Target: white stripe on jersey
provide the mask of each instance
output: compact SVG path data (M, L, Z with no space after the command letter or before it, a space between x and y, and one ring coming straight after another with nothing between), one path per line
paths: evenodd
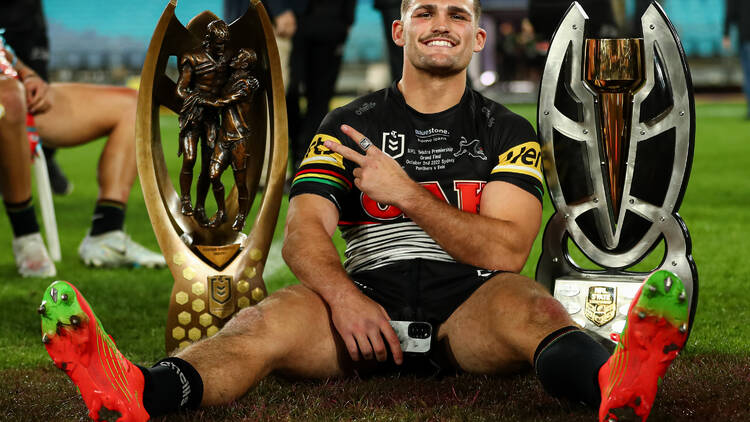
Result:
M346 260L343 266L349 274L374 269L400 261L418 258L447 262L456 262L453 258L448 254L423 230L412 221L400 223L388 224L370 224L353 227L341 228L342 238L346 241L347 247L345 252Z

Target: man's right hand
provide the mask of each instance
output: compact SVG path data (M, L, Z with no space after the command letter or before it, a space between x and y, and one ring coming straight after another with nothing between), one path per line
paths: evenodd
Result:
M386 347L390 347L395 363L400 365L403 360L403 355L397 335L389 323L390 318L384 308L360 292L356 291L338 297L334 300L329 302L334 325L344 341L352 360L359 362L360 356L368 360L374 358L381 362L387 360L387 351ZM387 344L382 340L386 340Z

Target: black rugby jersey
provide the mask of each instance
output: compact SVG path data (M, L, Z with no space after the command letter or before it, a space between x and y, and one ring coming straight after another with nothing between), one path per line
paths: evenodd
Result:
M339 227L347 244L344 267L350 274L382 267L398 261L418 258L439 261L455 262L436 242L396 207L375 202L353 185L355 164L323 146L326 140L337 142L361 153L359 146L339 129L341 124L347 124L365 135L379 148L398 162L409 176L439 198L467 212L478 213L482 189L489 181L505 181L522 188L542 200L541 151L535 132L528 121L499 104L486 98L468 87L459 104L436 114L422 114L408 106L395 82L391 87L362 97L329 113L320 125L293 181L290 197L304 193L318 194L331 200L340 211Z

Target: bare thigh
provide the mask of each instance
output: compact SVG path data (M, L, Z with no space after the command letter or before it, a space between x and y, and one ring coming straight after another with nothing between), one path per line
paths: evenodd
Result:
M135 119L136 92L130 88L74 83L52 83L50 89L51 108L46 112L35 116L35 122L41 136L47 144L57 147L65 147L78 145L108 135L121 119Z
M438 334L438 341L445 346L450 357L458 368L468 372L489 374L515 372L529 365L532 361L537 346L549 334L557 329L575 324L560 303L556 300L537 281L512 273L502 273L489 280L478 289L463 303L456 310L440 328Z

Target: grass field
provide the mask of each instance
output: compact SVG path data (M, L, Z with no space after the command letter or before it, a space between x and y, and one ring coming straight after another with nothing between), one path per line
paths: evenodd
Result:
M745 420L750 413L750 300L747 293L750 269L745 260L750 253L750 212L750 121L744 119L744 104L698 103L695 157L689 186L680 213L690 230L700 281L700 298L695 324L686 349L667 375L650 421L693 420ZM531 373L506 378L463 375L430 381L408 377L377 377L365 380L336 380L293 382L272 376L232 406L173 416L165 420L350 420L371 421L477 420L594 421L593 413L547 397ZM163 335L172 280L168 270L127 269L107 270L85 268L77 257L77 246L88 228L97 192L95 165L102 142L59 152L58 159L76 187L71 195L54 199L64 255L56 277L74 282L93 305L96 312L125 355L134 362L148 365L163 357ZM64 374L54 368L41 343L37 307L50 279L22 279L16 273L10 244L11 232L7 218L1 217L0 233L6 233L0 252L0 420L82 420L87 410ZM131 195L125 228L135 240L158 250L139 188L136 184ZM264 275L270 291L296 282L274 249ZM523 273L532 276L540 251L539 236ZM175 121L167 117L163 124L165 139L176 139ZM513 106L514 110L535 122L535 106ZM280 241L286 206L285 199L275 240ZM177 157L166 147L170 168L177 168ZM553 210L548 200L545 204L545 222Z

